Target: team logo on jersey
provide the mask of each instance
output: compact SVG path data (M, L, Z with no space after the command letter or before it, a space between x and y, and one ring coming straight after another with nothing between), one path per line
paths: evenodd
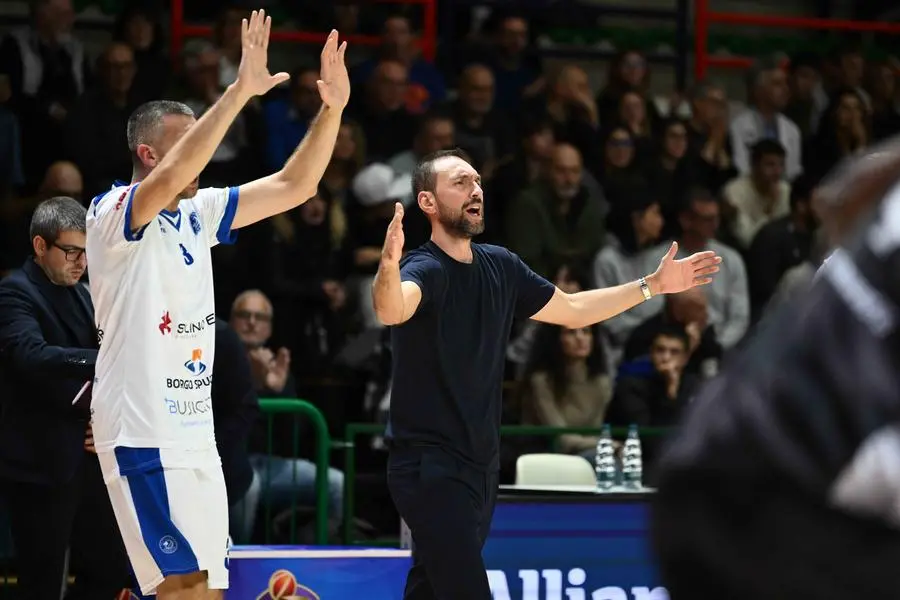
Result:
M170 535L164 535L160 540L158 545L161 552L168 555L172 554L176 552L178 548L178 544L174 537Z
M269 580L268 589L258 596L256 600L320 600L320 597L312 590L298 583L296 578L293 573L285 569L281 569L276 571L271 575Z
M172 332L171 326L172 322L170 315L167 310L163 315L160 323L158 327L161 334L165 335Z
M192 212L189 217L189 221L192 229L195 235L199 235L201 230L201 226L198 214L196 212Z
M184 364L185 368L195 376L198 376L202 374L206 371L207 367L201 360L202 356L202 349L194 349L192 352L192 358Z

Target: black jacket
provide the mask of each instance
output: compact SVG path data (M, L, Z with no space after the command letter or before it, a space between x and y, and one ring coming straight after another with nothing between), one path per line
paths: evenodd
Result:
M80 284L72 287L59 286L52 283L30 257L21 268L0 282L0 477L17 481L51 485L67 482L74 476L84 455L83 446L89 414L87 401L71 404L84 383L93 379L98 346L92 305L88 291Z

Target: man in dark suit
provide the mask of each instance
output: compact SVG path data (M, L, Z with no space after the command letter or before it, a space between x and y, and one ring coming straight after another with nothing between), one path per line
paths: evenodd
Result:
M73 198L55 197L41 203L34 212L30 226L33 254L20 269L0 282L0 492L9 512L12 537L18 560L19 599L59 599L65 581L67 552L76 583L67 592L66 599L111 599L130 582L128 562L107 495L90 435L89 391L73 403L87 382L93 381L98 342L90 296L80 281L85 271L85 208Z

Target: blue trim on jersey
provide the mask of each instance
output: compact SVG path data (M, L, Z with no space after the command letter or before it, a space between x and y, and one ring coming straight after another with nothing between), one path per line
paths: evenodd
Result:
M222 244L233 244L237 238L237 232L231 229L238 206L239 194L239 187L230 187L228 190L227 204L216 234L217 240Z
M182 214L180 209L174 211L170 211L166 209L162 209L160 214L166 221L174 227L176 231L180 231L180 227L182 219Z
M129 193L126 201L124 217L124 238L130 242L138 241L142 238L147 226L146 224L136 230L132 231L131 226L132 203L135 192L139 184L135 184L131 189Z
M126 477L144 544L159 569L164 576L197 572L200 570L197 558L187 540L172 521L164 469L160 467L139 471L134 468L138 465L160 464L159 450L152 448L136 448L116 447L115 454L121 475ZM123 468L130 473L126 476ZM190 498L181 501L192 501Z

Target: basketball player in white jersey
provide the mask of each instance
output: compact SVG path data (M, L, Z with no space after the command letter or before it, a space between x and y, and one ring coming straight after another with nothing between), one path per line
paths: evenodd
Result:
M270 75L267 69L267 50L271 21L261 10L242 23L243 54L237 79L199 120L181 103L161 101L142 105L129 119L127 136L134 163L133 183L117 187L93 200L87 216L87 253L91 269L91 289L101 340L92 403L94 440L122 535L142 594L168 599L220 598L227 586L228 511L222 470L215 444L210 401L215 317L210 247L233 241L234 230L298 206L314 195L331 156L351 87L344 62L346 43L338 47L338 32L331 32L322 51L319 90L324 105L300 146L279 172L236 188L198 190L198 176L247 102L288 79L288 74Z

